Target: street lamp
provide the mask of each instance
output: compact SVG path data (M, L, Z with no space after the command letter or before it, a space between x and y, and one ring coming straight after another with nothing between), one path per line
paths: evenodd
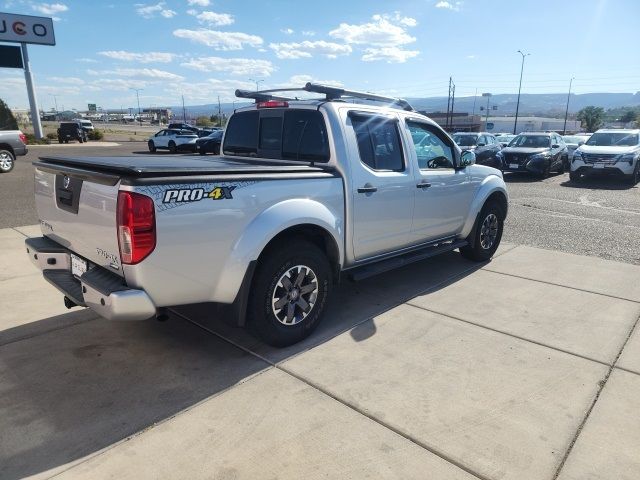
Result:
M485 121L485 130L488 130L488 125L489 107L490 97L493 95L490 93L482 93L483 98L484 97L487 97L486 118Z
M520 49L516 52L522 54L522 59L520 79L519 86L517 104L514 125L513 134L515 135L516 133L519 108L520 97L522 80L525 57L530 55L530 53L523 53Z
M143 89L130 88L130 89L135 91L136 93L137 99L138 113L138 117L140 126L142 126L141 113L140 108L139 95L139 91L142 91Z
M568 112L570 97L572 82L575 77L572 77L570 80L569 89L567 98L565 115L563 131L563 135L567 134L566 133L566 128Z
M56 116L58 112L57 101L57 96L59 95L52 94L48 94L53 97L54 97L54 101L56 114Z
M259 83L264 82L264 80L262 79L253 79L249 78L248 80L255 83L256 85L256 91L260 90L259 89Z

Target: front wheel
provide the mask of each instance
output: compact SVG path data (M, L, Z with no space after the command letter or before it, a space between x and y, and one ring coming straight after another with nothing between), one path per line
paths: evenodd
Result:
M634 186L640 182L640 160L638 160L635 167L634 171L632 174L628 176L628 183L632 186Z
M247 313L249 326L265 343L278 347L285 347L296 343L307 337L320 323L329 297L331 285L331 271L329 263L323 252L312 243L305 240L286 242L286 246L267 252L257 267L252 286Z
M577 171L570 171L569 176L570 181L572 182L576 182L580 181L581 176L580 175Z
M154 142L149 140L148 145L149 152L154 153L156 152L156 148Z
M488 202L483 208L478 217L476 227L473 233L473 238L468 238L469 244L459 249L462 256L470 260L477 261L485 261L491 258L497 249L500 243L503 231L504 217L504 213L498 203L494 202Z
M10 151L6 150L0 150L0 173L7 173L11 171L14 167L15 163L15 159L13 155Z

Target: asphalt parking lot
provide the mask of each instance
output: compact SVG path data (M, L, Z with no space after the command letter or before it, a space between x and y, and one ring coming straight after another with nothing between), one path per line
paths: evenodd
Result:
M578 184L569 181L568 174L552 176L548 179L541 181L522 174L508 173L505 175L510 195L510 212L505 229L504 240L513 243L592 256L640 265L640 185L630 187L618 178L588 179ZM46 146L33 146L27 156L19 158L11 175L0 175L0 228L34 224L38 221L33 198L33 169L31 162L44 155L85 155L89 156L128 155L147 152L145 142L126 142L119 144L100 144L96 143ZM159 156L175 162L174 155L162 151ZM185 154L177 154L178 159Z
M0 324L0 478L146 478L283 479L350 478L538 480L640 479L640 272L638 246L640 191L609 181L569 186L567 174L540 182L510 175L511 210L503 243L491 263L475 264L453 252L356 283L344 283L337 291L323 323L309 339L286 349L273 349L227 323L208 305L173 308L168 322L108 322L83 309L65 310L60 296L31 265L23 250L24 237L39 234L32 201L31 166L24 159L9 176L0 176L0 193L11 187L22 213L3 217L0 232L0 283L3 293ZM90 144L81 151L96 155L145 151L137 144L101 148ZM42 147L42 151L76 155L80 147ZM163 155L170 161L179 161L180 156ZM608 246L610 240L627 246Z

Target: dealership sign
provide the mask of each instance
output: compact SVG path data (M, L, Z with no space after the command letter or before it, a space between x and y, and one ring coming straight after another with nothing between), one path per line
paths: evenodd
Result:
M55 45L55 39L52 18L0 13L0 41L26 43L48 45Z

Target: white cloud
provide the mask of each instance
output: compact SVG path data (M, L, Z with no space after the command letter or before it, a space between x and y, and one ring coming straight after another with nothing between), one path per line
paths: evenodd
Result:
M233 80L227 79L223 80L211 78L200 82L173 82L168 84L166 90L167 96L176 95L176 91L184 94L185 100L190 103L199 102L211 103L213 99L219 95L222 102L230 102L237 99L235 96L235 89L255 90L255 83L244 80L244 81Z
M195 6L206 7L210 5L210 0L187 0L189 6Z
M218 13L211 11L203 11L201 14L195 15L198 20L202 23L215 26L224 26L233 24L235 20L233 16L229 14L225 13Z
M90 85L94 91L115 90L121 91L128 90L132 88L140 89L145 88L149 86L148 82L143 80L129 79L120 79L106 78L95 82Z
M407 17L400 17L397 13L395 16L383 15L378 14L373 16L371 22L355 25L345 23L341 23L339 27L329 32L329 35L335 38L340 39L350 44L367 45L382 47L397 46L415 42L415 38L408 34L405 27L414 26L418 23L414 19Z
M454 11L458 11L462 8L463 2L461 1L450 2L448 1L439 1L439 2L435 4L435 8L447 9L450 10Z
M77 85L84 85L85 81L79 78L75 77L63 77L51 76L53 77L48 77L48 80L57 83L55 84Z
M287 35L290 35L296 32L294 30L290 28L285 28L287 29L282 29L279 31Z
M146 19L154 18L156 14L158 14L166 18L171 18L176 15L176 12L170 9L165 8L165 2L159 2L159 3L150 5L142 4L135 4L136 9L136 13Z
M266 60L239 58L203 57L191 59L189 62L182 63L181 66L205 72L226 72L235 75L240 75L244 76L253 75L263 77L269 76L276 70L271 62Z
M362 55L362 60L367 62L376 61L385 61L388 63L405 63L409 58L413 58L419 54L419 51L415 50L406 50L400 47L394 46L389 47L375 48L366 48L363 57Z
M285 43L271 43L269 46L275 53L278 58L283 59L291 59L308 58L312 57L314 53L329 58L335 58L341 55L347 55L352 52L352 48L348 45L340 44L332 42L320 41L310 41L306 40L301 42Z
M79 58L75 59L76 62L87 63L98 63L98 61L94 59L90 58Z
M184 29L178 29L173 31L173 35L179 38L182 38L214 48L216 50L242 50L245 44L255 47L259 47L264 43L261 37L240 32L226 32L203 29L194 30Z
M339 87L343 87L343 85L340 81L334 80L324 80L318 79L309 75L301 74L290 77L289 82L279 85L280 87L284 88L292 86L298 88L305 85L308 82L318 83L321 84Z
M145 68L140 69L140 68L133 69L125 68L119 68L111 70L103 70L99 71L90 69L86 71L89 75L107 77L112 75L125 77L140 78L144 78L154 80L181 81L185 78L173 73L162 70Z
M172 53L162 52L151 52L139 53L123 51L102 51L97 53L99 54L115 60L126 61L133 61L141 63L170 63L177 55Z
M316 35L316 32L311 30L305 30L301 32L303 36L311 37Z
M68 6L64 4L60 3L50 3L52 4L44 3L32 3L31 6L33 10L45 15L54 15L63 12L68 11Z

